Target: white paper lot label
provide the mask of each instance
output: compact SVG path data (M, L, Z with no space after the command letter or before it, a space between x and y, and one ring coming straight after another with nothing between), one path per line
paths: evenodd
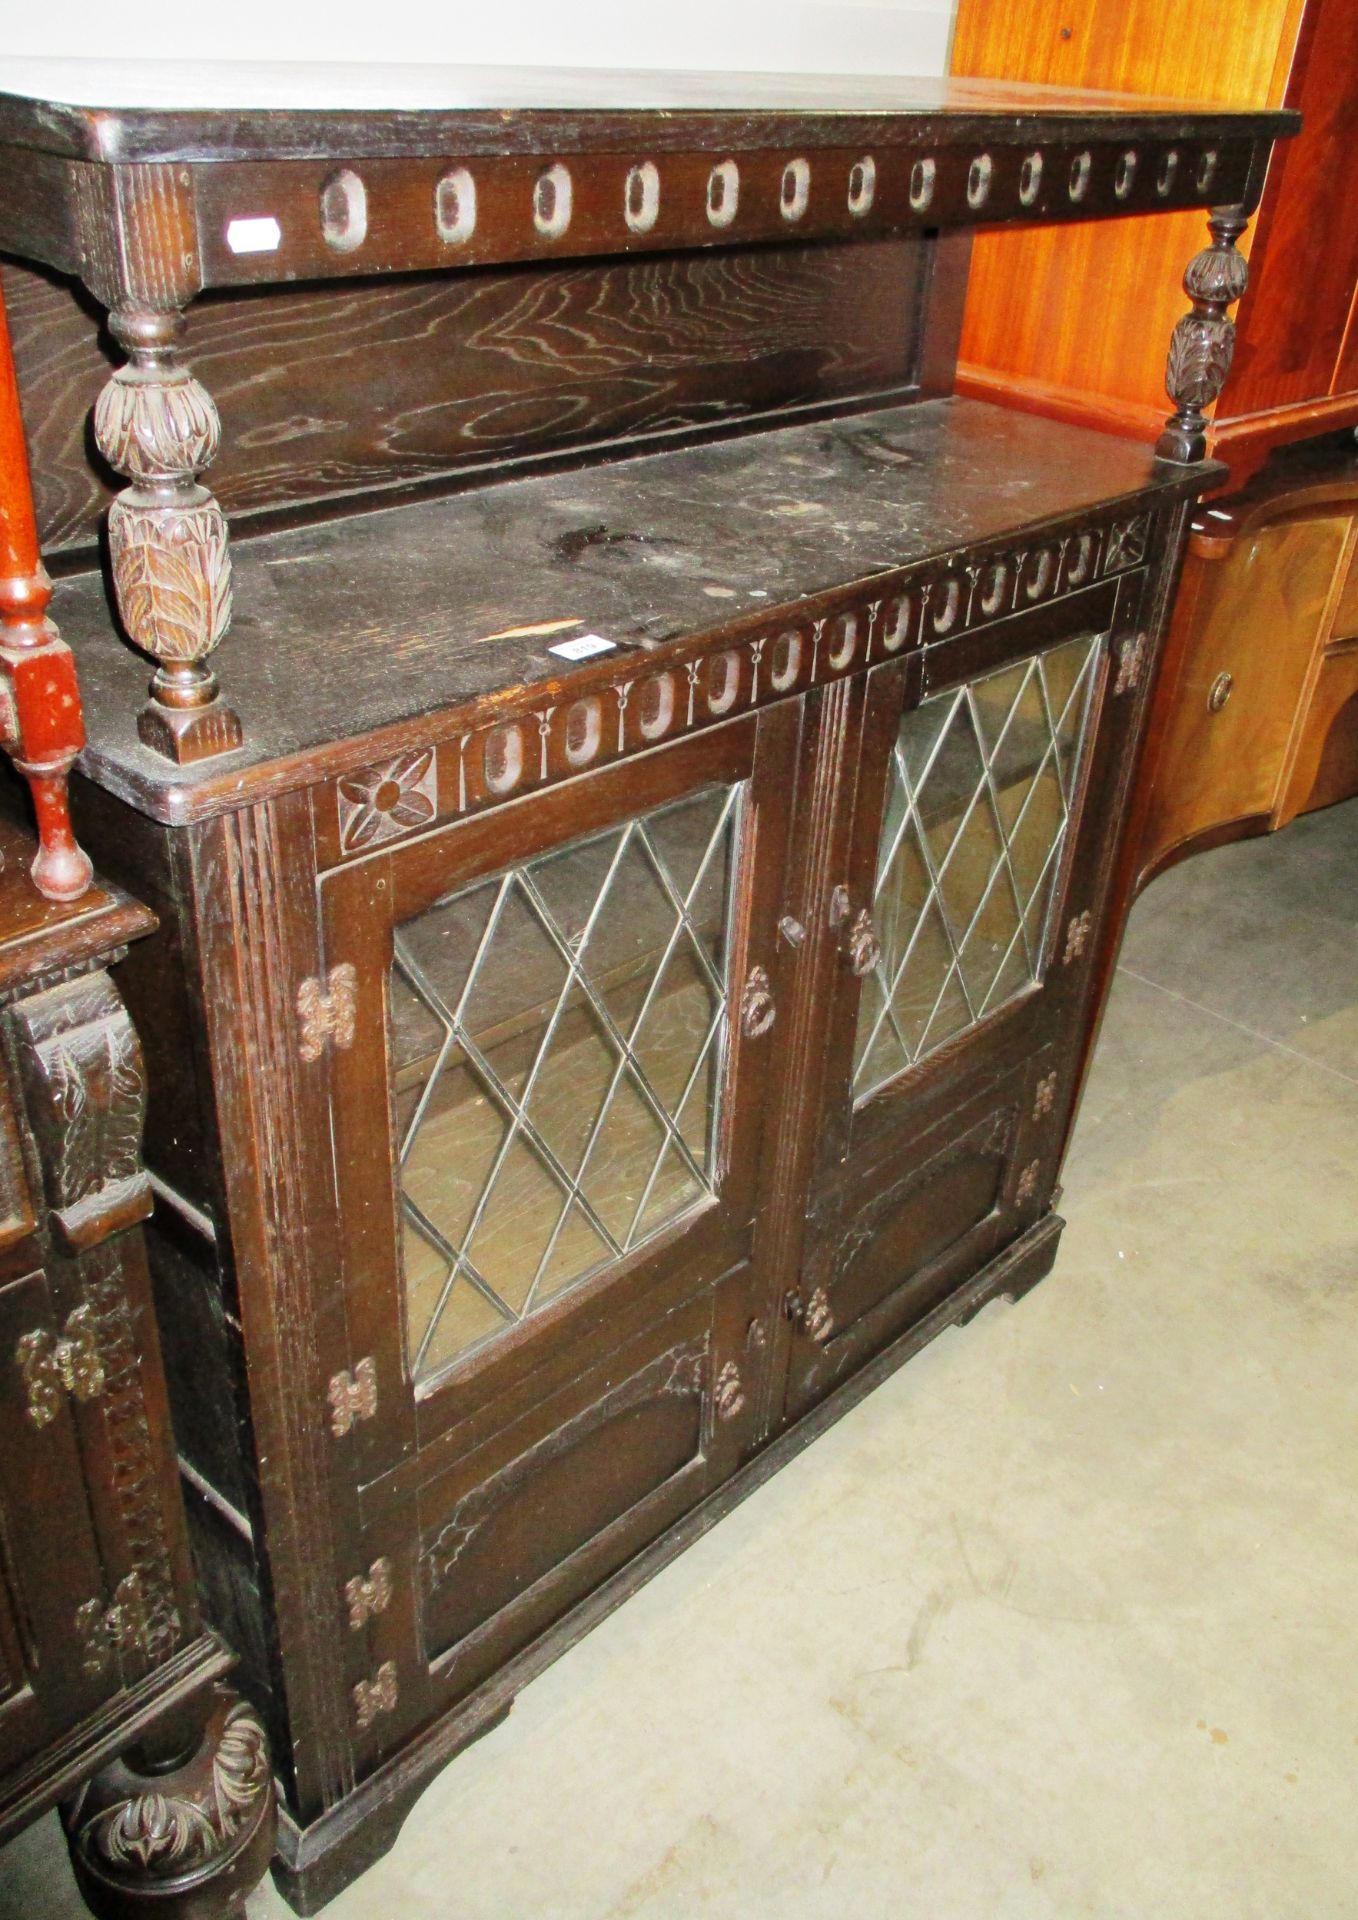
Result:
M281 242L281 226L273 216L234 218L228 225L226 232L227 245L234 254L239 255L271 252L277 250Z
M616 643L597 634L588 633L551 645L548 651L569 661L578 661L590 658L616 649Z

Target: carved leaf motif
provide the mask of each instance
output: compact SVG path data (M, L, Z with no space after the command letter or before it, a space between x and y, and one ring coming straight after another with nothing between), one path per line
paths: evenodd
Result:
M1184 274L1184 290L1195 300L1224 306L1234 303L1244 294L1248 280L1248 262L1234 247L1203 248L1190 262Z
M52 1179L62 1207L70 1207L101 1187L132 1179L140 1172L140 1146L144 1109L144 1084L129 1021L121 1014L116 1020L86 1028L40 1052L64 1125L59 1136L59 1155ZM92 1101L90 1089L102 1083L102 1097Z
M100 394L94 412L96 445L114 468L138 481L168 479L196 472L214 459L220 445L220 420L211 396L186 370L173 377L142 377L134 367L118 369Z
M271 1770L265 1733L252 1708L238 1700L225 1718L212 1759L210 1779L188 1791L139 1793L102 1809L77 1827L76 1844L85 1852L100 1857L112 1868L166 1876L176 1875L216 1859L248 1822L271 1787Z
M1180 407L1201 409L1215 401L1224 386L1232 361L1234 345L1234 328L1227 319L1207 315L1189 314L1182 317L1175 327L1168 356L1165 385L1170 398Z
M154 1793L141 1795L112 1807L92 1823L92 1829L82 1836L86 1844L116 1867L136 1867L144 1871L171 1873L190 1863L211 1858L218 1840L211 1819L202 1807L188 1799Z
M229 1713L213 1762L213 1789L216 1799L217 1825L223 1838L230 1838L263 1793L268 1790L271 1771L266 1738L262 1727L251 1708L241 1701Z
M186 508L152 508L122 495L110 508L108 525L115 587L120 612L131 639L146 651L162 661L197 661L208 655L223 637L231 617L231 569L225 517L211 496L204 494L200 503Z

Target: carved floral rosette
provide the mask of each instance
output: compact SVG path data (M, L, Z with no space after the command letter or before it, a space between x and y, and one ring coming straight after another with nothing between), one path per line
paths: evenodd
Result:
M108 526L113 572L119 608L131 640L161 662L193 662L205 658L223 638L231 619L231 568L225 516L209 492L196 486L168 502L141 488L128 489L110 505Z

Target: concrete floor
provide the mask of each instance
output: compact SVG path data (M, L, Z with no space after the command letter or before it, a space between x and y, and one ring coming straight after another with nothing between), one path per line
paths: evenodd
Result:
M1358 1914L1358 1661L1353 1640L1358 1544L1358 802L1300 822L1283 835L1204 856L1158 881L1137 906L1066 1177L1067 1232L1054 1275L1017 1308L997 1302L967 1329L949 1332L523 1693L507 1723L453 1764L423 1797L393 1854L327 1910L328 1920L655 1920L917 1916L921 1919L1329 1920ZM80 1914L50 1820L0 1856L0 1920ZM282 1920L288 1910L268 1885L250 1900L250 1920Z

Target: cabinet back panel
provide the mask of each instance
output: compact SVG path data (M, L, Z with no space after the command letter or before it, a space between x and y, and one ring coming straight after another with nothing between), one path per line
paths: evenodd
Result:
M303 285L260 293L208 294L189 310L183 356L218 404L224 433L210 484L233 518L481 468L488 463L683 429L720 428L795 406L902 390L915 384L931 242L912 235L879 243L763 248L605 260L563 269L530 268ZM91 444L88 414L117 357L96 305L76 282L7 260L1 269L29 441L40 536L46 554L90 548L116 486Z

